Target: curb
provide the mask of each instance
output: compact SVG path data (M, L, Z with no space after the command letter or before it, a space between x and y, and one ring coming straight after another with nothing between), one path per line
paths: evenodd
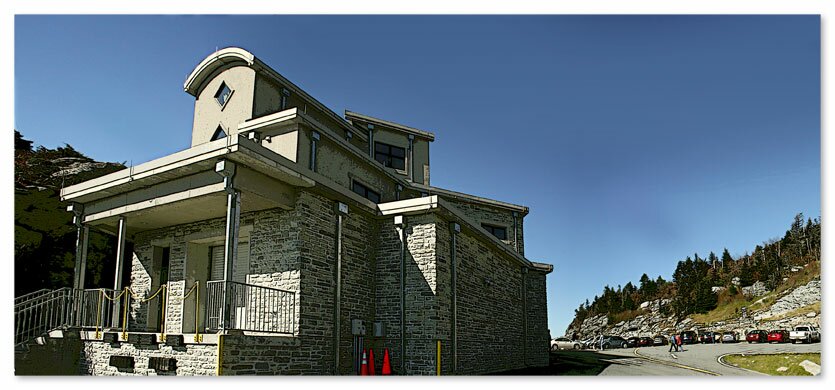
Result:
M702 373L709 375L716 376L721 376L721 374L714 372L694 367L684 365L663 360L650 357L639 353L638 349L634 349L634 354L639 357L646 360L660 364L676 367Z

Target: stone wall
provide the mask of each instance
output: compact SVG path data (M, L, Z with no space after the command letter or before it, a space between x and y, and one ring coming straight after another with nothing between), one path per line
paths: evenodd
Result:
M515 244L513 226L513 218L512 211L502 208L489 206L472 202L468 202L442 195L439 195L442 197L456 208L479 224L484 223L495 226L506 227L507 235L507 240L502 240L513 248ZM518 248L517 252L524 256L524 240L523 215L519 213L517 219L517 228L516 239L518 242Z
M463 229L458 235L456 256L458 268L457 276L458 318L458 374L478 374L524 368L523 312L522 295L522 275L521 266L491 248L482 241L476 239L474 232Z
M527 340L526 363L530 366L547 366L549 362L550 332L548 328L547 307L546 274L538 271L531 270L526 274L527 310Z
M138 346L124 342L116 346L99 341L84 341L80 359L82 374L101 376L119 376L176 375L180 376L203 375L215 375L217 364L217 346L213 344L206 344L198 345L188 344L183 347L173 347L164 345L146 346ZM150 357L158 357L175 358L177 362L176 372L158 372L149 368L148 363ZM130 356L134 358L135 367L131 370L122 370L110 365L110 356Z

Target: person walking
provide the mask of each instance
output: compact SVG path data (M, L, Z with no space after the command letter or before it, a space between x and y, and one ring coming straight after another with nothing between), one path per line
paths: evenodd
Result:
M677 335L676 336L676 342L679 351L684 351L684 349L681 335L679 334Z
M678 352L679 350L676 340L676 336L675 335L671 335L669 340L670 346L669 352L674 352L672 351Z

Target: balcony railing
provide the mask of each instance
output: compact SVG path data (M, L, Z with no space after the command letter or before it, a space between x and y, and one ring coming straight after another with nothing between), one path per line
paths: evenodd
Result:
M290 334L294 333L295 309L295 293L288 291L236 282L212 281L207 283L206 327L208 332L223 329L232 329L259 332ZM224 325L224 294L229 294L230 308L228 315L228 323Z

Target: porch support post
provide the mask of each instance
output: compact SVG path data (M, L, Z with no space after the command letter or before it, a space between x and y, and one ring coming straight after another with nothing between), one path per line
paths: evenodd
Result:
M215 171L224 177L224 181L227 198L226 223L225 230L224 257L224 294L223 305L221 306L220 329L230 329L233 327L232 318L232 287L233 271L237 253L237 245L239 229L240 207L240 192L234 188L233 181L236 169L235 164L230 161L222 160L216 163Z
M73 212L73 222L77 229L77 235L73 287L75 289L83 289L85 284L85 279L88 241L89 227L83 224L83 205L74 203L67 207L67 210Z
M114 295L118 295L120 290L122 290L122 281L124 264L126 231L126 216L120 216L118 225L117 248L115 268ZM118 298L114 303L114 314L111 322L114 327L119 326L120 316L120 300Z

